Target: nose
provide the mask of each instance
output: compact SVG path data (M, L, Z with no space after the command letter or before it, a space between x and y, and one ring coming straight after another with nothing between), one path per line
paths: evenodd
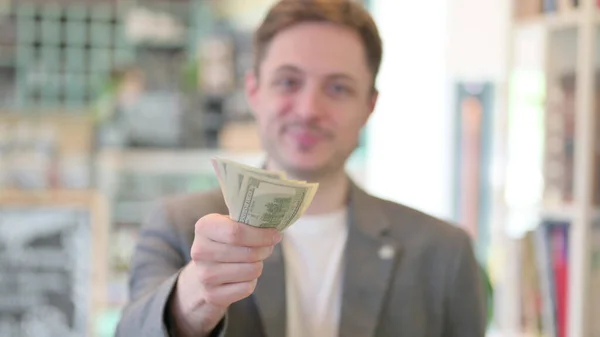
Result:
M306 121L315 119L320 118L324 111L324 103L325 105L323 94L317 87L312 87L306 86L300 93L296 102L296 113L299 118Z

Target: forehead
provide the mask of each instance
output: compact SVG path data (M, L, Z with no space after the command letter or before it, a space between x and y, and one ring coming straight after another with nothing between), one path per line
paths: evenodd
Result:
M330 23L300 23L280 32L274 37L269 46L262 63L261 68L267 73L274 71L283 66L292 65L312 75L325 76L332 73L349 75L360 80L367 80L371 77L367 62L365 48L358 33L346 27Z

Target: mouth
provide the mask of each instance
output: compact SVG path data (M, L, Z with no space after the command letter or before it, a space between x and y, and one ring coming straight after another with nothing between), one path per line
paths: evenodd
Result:
M316 130L312 128L290 128L285 131L285 134L292 139L294 143L298 145L302 149L308 149L313 147L317 145L321 142L326 139L324 132Z

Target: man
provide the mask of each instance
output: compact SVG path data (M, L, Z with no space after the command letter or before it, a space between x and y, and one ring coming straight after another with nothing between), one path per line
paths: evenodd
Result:
M469 238L463 230L409 208L368 195L353 183L344 171L345 163L357 144L359 133L375 106L377 95L375 83L382 55L381 41L375 24L365 9L350 1L316 1L284 0L274 5L256 33L256 63L246 82L248 101L255 115L267 156L266 169L284 171L290 179L319 182L319 189L305 215L283 233L253 227L230 220L221 191L172 198L164 202L143 229L133 260L131 280L131 302L124 311L116 336L331 337L335 336L430 337L482 337L485 330L485 314L482 284Z

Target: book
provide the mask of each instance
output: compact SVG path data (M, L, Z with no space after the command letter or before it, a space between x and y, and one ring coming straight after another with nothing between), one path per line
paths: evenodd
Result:
M558 8L557 0L543 0L543 12L548 13L555 12L559 9Z
M521 295L521 327L526 334L554 337L566 337L568 312L569 258L569 239L570 221L543 220L538 227L527 233L520 241L521 251L520 268L521 274L520 283Z
M573 202L574 185L575 155L577 145L576 138L576 102L577 96L576 77L574 73L567 72L558 77L558 79L549 83L545 121L545 130L544 179L544 204L549 205L567 205ZM593 158L595 168L592 183L594 187L593 192L593 202L596 206L600 205L600 133L597 133ZM595 109L597 129L600 129L600 105L596 104ZM600 88L596 88L595 100L600 103ZM600 83L600 71L596 75L595 83Z
M514 15L517 19L521 19L533 17L537 16L542 13L543 5L542 0L514 0Z

